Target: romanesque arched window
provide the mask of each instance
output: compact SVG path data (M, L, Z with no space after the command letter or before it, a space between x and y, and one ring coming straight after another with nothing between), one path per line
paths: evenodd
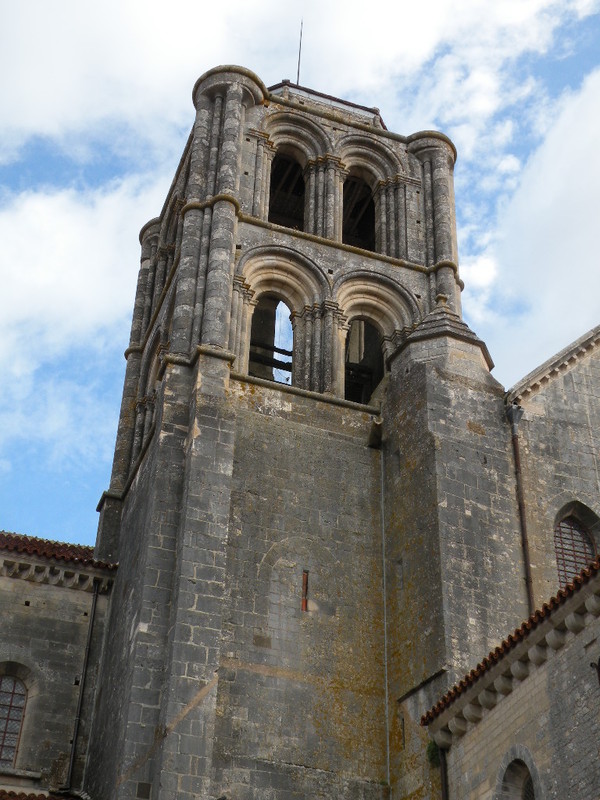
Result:
M301 166L293 157L278 152L273 161L271 171L268 220L273 223L298 230L304 230L305 183Z
M507 800L535 800L534 784L532 776L526 764L518 759L516 759L509 764L504 775L500 797Z
M282 383L291 384L292 378L293 334L289 316L290 312L285 303L275 296L267 294L261 296L254 310L252 321L248 373L253 376Z
M343 243L374 252L376 246L375 227L375 206L370 186L363 178L357 175L351 174L345 180L343 190L343 206L342 239Z
M381 333L372 323L365 319L357 318L352 321L347 334L345 356L345 399L361 403L368 403L373 392L383 377L384 367Z
M554 543L560 587L563 588L568 584L591 562L595 559L597 554L595 544L586 526L575 515L570 515L558 520L554 532Z
M26 702L26 689L24 683L16 677L9 675L1 675L0 680L0 767L14 767Z

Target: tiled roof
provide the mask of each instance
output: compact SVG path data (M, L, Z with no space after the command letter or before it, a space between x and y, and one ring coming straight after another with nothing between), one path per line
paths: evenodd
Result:
M37 793L16 792L11 790L0 789L0 800L58 800L59 796L63 800L69 800L70 795L55 795L51 794L49 795Z
M85 566L108 569L115 569L116 565L94 560L94 551L92 547L53 541L6 532L0 530L0 551L7 551L15 553L37 556L43 558L50 558L60 561L76 563Z
M422 716L421 725L428 725L465 692L479 680L485 673L503 659L509 651L522 641L541 623L547 619L583 586L600 572L600 557L583 570L573 581L561 590L523 623L459 682L452 687L438 702L435 706Z

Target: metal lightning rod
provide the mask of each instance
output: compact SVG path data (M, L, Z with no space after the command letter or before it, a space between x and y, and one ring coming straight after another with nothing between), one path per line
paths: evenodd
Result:
M301 56L302 36L303 28L303 19L301 19L300 33L299 46L298 65L297 68L297 85L299 85L300 70Z

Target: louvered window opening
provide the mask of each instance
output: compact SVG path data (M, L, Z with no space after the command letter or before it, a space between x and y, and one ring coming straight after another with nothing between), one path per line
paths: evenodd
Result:
M568 584L587 566L596 558L596 550L592 540L587 531L575 517L567 517L556 526L554 533L554 540L560 588L564 588Z
M19 680L10 676L1 676L0 681L0 767L14 767L26 700L26 690L24 684Z

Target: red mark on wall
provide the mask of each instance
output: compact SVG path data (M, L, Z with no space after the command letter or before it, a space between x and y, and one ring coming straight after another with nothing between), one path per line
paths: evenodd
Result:
M308 576L309 574L307 570L304 569L302 577L302 611L305 612L307 611L308 589Z

